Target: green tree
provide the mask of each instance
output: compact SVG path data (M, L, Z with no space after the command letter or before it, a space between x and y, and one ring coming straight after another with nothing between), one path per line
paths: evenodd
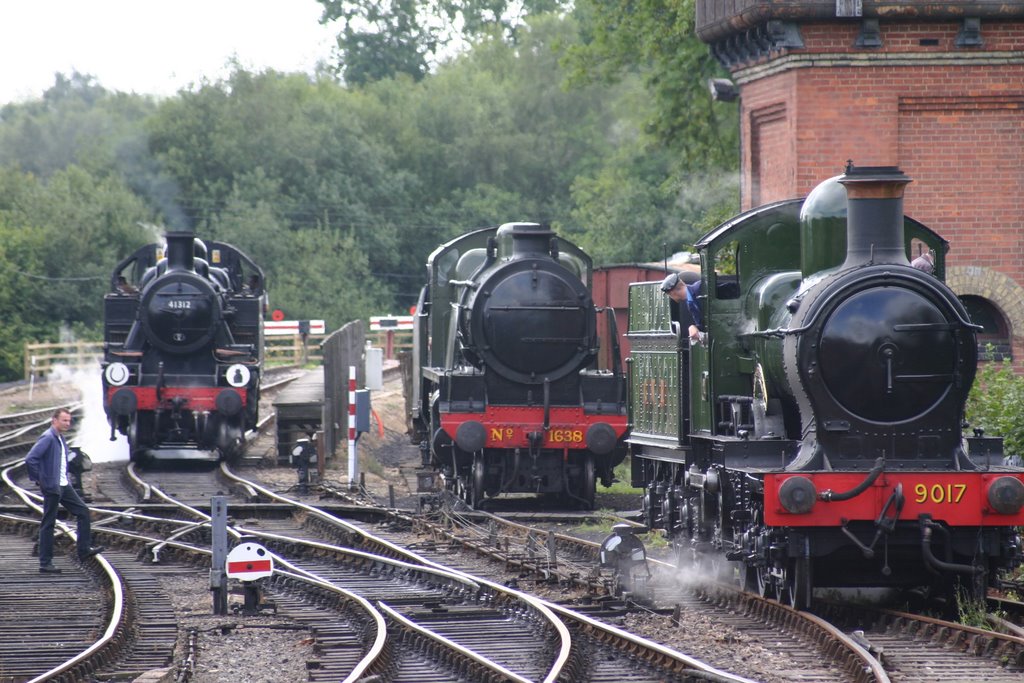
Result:
M614 81L626 73L640 73L653 96L653 112L648 121L649 130L659 142L672 149L682 169L736 168L738 161L738 130L736 106L716 105L711 100L707 84L709 78L727 76L694 33L695 8L693 0L580 0L577 12L584 24L582 41L570 48L567 63L571 66L575 82Z
M368 132L382 140L394 140L394 163L417 178L411 193L429 223L454 224L464 229L511 220L565 221L571 207L570 189L576 176L600 165L600 159L614 148L619 120L611 104L619 87L596 86L569 91L563 88L557 46L575 38L575 23L548 16L531 18L516 46L495 38L482 41L470 52L449 63L415 87L399 78L367 86L362 104Z
M276 269L276 290L282 293L275 300L277 306L302 319L324 317L330 324L330 329L334 329L351 320L367 318L371 315L389 310L393 298L389 287L370 275L369 258L357 248L355 237L324 227L298 231L291 246L293 255L306 260L303 268Z
M668 2L661 0L582 0L575 9L582 26L582 39L568 48L565 63L574 84L613 83L638 77L643 83L644 102L635 102L637 134L604 158L604 168L580 177L574 185L577 222L585 226L581 239L600 261L660 260L663 243L673 252L688 247L696 238L739 209L737 106L711 101L707 79L725 75L694 34L694 1Z
M136 178L141 170L137 163L146 146L142 122L154 109L154 102L146 97L109 92L97 84L93 77L74 72L69 76L57 75L53 86L48 89L40 100L2 106L0 112L0 166L14 167L32 174L47 177L73 164L99 175L118 175L126 179Z
M417 0L318 0L324 8L320 23L338 22L340 30L337 41L341 57L339 69L347 83L360 85L405 74L417 81L424 79L431 67L441 62L441 55L448 54L486 36L497 36L506 41L514 43L527 16L563 10L573 4L567 0L528 0L516 3L505 0L443 0L433 2Z
M241 178L235 192L227 200L225 208L210 219L208 233L241 249L265 270L270 306L282 309L290 319L326 319L329 329L334 329L349 321L389 310L393 289L371 273L370 260L353 235L319 224L293 227L266 197L274 197L275 184L258 170Z
M427 58L436 45L432 34L422 23L419 16L419 3L414 0L392 0L384 3L374 2L363 5L321 0L325 7L324 20L341 19L342 28L337 43L343 57L343 75L347 83L362 84L404 74L416 80L422 79L428 72Z
M177 189L174 201L178 218L186 227L210 225L232 196L251 202L258 198L272 205L286 228L295 229L321 224L353 233L375 270L387 271L397 263L397 226L388 216L391 205L404 205L406 174L392 169L390 148L367 136L351 105L352 95L326 78L312 83L301 75L288 76L269 71L259 75L237 70L226 82L207 85L163 104L149 123L152 153ZM264 180L251 191L249 182L257 171Z
M139 224L153 219L145 204L116 178L100 178L75 165L44 179L11 169L0 169L0 308L6 312L5 333L0 336L0 377L8 380L22 375L22 345L27 341L58 340L62 326L81 334L98 337L102 319L102 296L108 289L112 266L149 239Z

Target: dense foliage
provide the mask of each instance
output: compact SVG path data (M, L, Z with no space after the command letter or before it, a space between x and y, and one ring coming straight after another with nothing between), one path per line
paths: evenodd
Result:
M1004 438L1004 452L1010 454L1024 454L1024 424L1020 419L1020 406L1024 405L1024 378L1016 374L1009 359L999 362L988 362L980 364L978 373L967 404L966 419L972 428L984 430L985 436L998 436Z
M597 262L657 260L666 246L678 251L736 206L734 105L711 104L702 80L714 67L683 17L690 1L682 2L667 33L632 53L617 42L615 7L589 3L572 8L555 0L524 3L343 3L324 1L326 18L348 16L353 30L371 30L361 13L377 12L380 50L403 50L403 41L414 43L412 52L378 59L372 49L338 68L363 69L361 76L255 73L239 68L224 81L205 82L163 100L108 91L88 75L60 76L40 100L0 107L0 305L6 316L0 331L0 381L20 377L24 342L57 340L61 334L100 337L102 295L114 263L168 229L194 229L200 237L227 241L246 251L266 268L272 306L293 319L324 318L330 328L367 315L403 311L416 300L427 255L438 243L470 229L517 220L546 221L590 250ZM429 10L459 18L465 51L443 62ZM415 17L423 31L402 24L402 14ZM654 28L653 19L626 29ZM650 17L658 8L639 5ZM674 88L679 98L666 108Z

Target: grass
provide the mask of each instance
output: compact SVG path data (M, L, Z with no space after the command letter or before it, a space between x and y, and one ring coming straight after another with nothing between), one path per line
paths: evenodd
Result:
M578 525L573 529L579 533L592 534L610 534L613 526L621 521L617 516L617 511L608 509L600 509L594 511L595 521Z
M991 627L986 618L987 613L986 604L984 600L970 600L959 595L957 597L958 620L961 624L991 631Z
M631 475L631 470L630 459L628 456L623 462L616 466L613 472L613 482L611 486L605 487L599 481L597 485L597 490L604 493L621 494L642 494L643 488L636 488L630 485Z

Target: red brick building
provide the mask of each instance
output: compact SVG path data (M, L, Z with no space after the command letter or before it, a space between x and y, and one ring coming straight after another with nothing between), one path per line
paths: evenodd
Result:
M951 243L947 261L947 282L964 300L976 321L986 326L985 338L1012 352L1015 365L1024 367L1024 26L1024 2L929 0L697 0L697 34L729 70L739 93L741 129L741 196L743 208L807 194L821 179L840 174L847 158L859 165L897 165L914 180L905 194L905 212L939 232Z

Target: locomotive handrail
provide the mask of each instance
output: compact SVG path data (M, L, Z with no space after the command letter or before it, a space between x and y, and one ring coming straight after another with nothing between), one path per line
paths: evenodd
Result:
M823 491L818 495L820 499L827 502L848 500L859 495L872 485L884 470L885 459L880 457L876 459L875 465L862 482L848 491L841 493L835 493L830 489Z
M844 292L852 284L856 284L860 278L833 292L823 299L823 305L819 305L805 325L798 328L777 328L761 331L748 332L741 336L758 337L776 337L780 338L786 335L802 334L812 328L816 323L817 319L827 307L827 304ZM985 327L973 323L963 317L955 307L950 307L960 326L977 331L983 331ZM916 277L912 277L908 274L889 271L888 275L897 278L919 283L922 282Z
M611 348L612 371L618 379L622 377L622 363L617 322L614 309L606 306L605 311L609 333Z

